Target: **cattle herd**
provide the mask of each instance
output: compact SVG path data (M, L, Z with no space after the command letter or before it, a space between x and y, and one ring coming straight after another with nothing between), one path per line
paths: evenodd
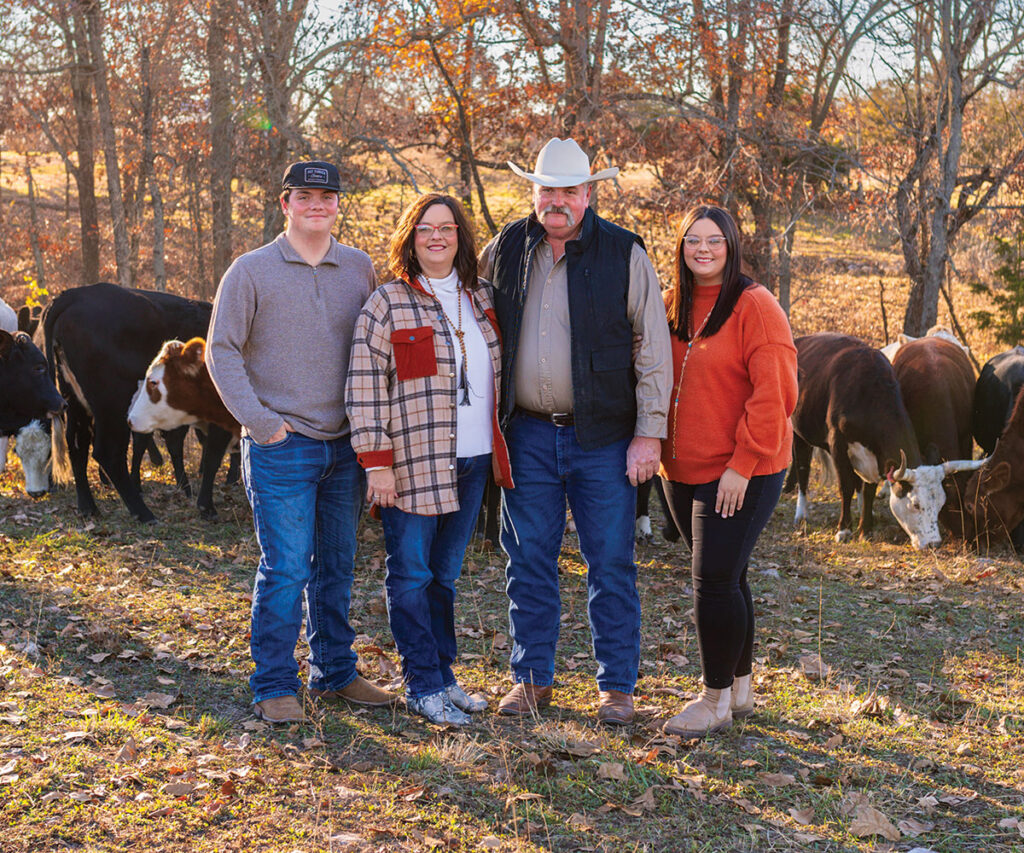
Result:
M793 464L787 484L798 488L795 523L807 521L809 473L815 450L834 467L842 502L836 540L852 538L851 503L860 494L859 534L870 533L876 487L887 487L890 510L917 549L940 543L940 524L952 535L984 547L1011 539L1018 551L1024 550L1024 347L1018 346L989 360L976 381L967 349L948 332L937 328L921 339L903 337L879 351L856 337L821 332L798 338L799 399L793 416L794 436ZM203 518L216 518L212 482L225 453L238 441L239 425L222 404L204 365L204 339L211 314L211 304L167 294L102 283L63 291L41 312L24 307L17 313L0 299L0 472L5 468L8 436L13 436L29 494L36 499L55 486L74 481L80 514L98 513L86 472L90 449L104 481L115 488L132 516L145 523L155 519L142 497L139 472L143 453L160 458L153 436L161 435L181 489L191 494L183 460L185 435L190 428L200 431L203 445L198 506ZM650 535L647 486L638 503L637 536ZM975 440L985 457L972 459ZM669 525L664 534L674 541L679 534Z

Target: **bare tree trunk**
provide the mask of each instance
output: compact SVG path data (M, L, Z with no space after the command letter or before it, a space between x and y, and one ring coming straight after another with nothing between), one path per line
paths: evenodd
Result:
M65 33L70 69L70 76L76 124L76 142L77 164L73 173L76 182L80 220L80 237L82 253L82 284L91 284L100 280L100 253L98 207L95 190L95 146L91 84L88 75L91 65L84 17L78 7L74 12L71 24L65 23ZM64 4L58 4L58 8L64 13Z
M27 181L27 189L30 213L30 240L36 272L36 284L39 289L45 289L45 272L39 238L39 227L36 195L30 160L27 153L25 159L25 173Z
M143 119L142 130L144 150L142 173L140 177L139 195L144 197L145 193L144 183L148 180L153 210L153 239L152 260L155 290L166 291L165 246L165 220L162 196L155 168L154 139L154 103L155 97L152 86L148 45L143 45L141 52L141 66L143 81Z
M196 156L194 155L188 160L188 204L193 236L193 250L197 265L196 279L199 283L199 291L196 295L204 298L212 294L206 272L204 256L201 194L199 180L199 169Z
M116 263L119 283L127 288L131 286L130 250L127 225L122 193L115 130L107 78L107 69L102 41L102 13L99 0L84 0L83 6L87 21L90 49L94 71L93 78L97 99L103 142L110 206L113 223Z
M213 267L212 272L215 286L219 282L232 260L232 223L233 133L231 102L231 87L228 70L226 47L227 25L231 16L231 4L226 0L213 0L210 11L206 49L210 86L210 126L211 154L209 162L212 215Z

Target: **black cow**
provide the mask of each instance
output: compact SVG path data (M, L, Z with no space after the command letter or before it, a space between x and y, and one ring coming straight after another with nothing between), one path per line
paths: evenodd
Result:
M144 502L139 489L129 475L126 459L130 433L126 417L133 397L150 363L166 340L206 335L212 305L166 293L122 288L109 282L65 290L44 311L42 323L48 367L67 401L67 446L76 487L79 512L92 516L98 511L88 483L87 468L90 443L94 457L134 517L145 523L155 518ZM203 448L203 476L198 502L203 518L217 517L212 500L213 478L232 436L225 431L212 426Z
M985 364L975 385L972 424L972 428L975 439L986 455L991 455L999 438L1008 422L1015 401L1020 390L1024 385L1024 347L1018 346L995 356Z
M65 406L64 402L47 373L46 359L25 332L10 333L0 330L0 435L5 437L18 434L30 427L35 435L52 416L59 432L62 424L59 417ZM34 498L43 494L47 487L47 459L26 453L32 444L27 437L19 449L26 478L26 488ZM66 454L56 460L54 476L66 479L67 465Z

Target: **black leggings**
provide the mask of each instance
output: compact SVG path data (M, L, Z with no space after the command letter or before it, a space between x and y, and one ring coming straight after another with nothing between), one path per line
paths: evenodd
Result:
M761 532L767 523L780 497L785 471L776 474L752 477L748 484L742 509L727 519L714 512L719 481L697 485L665 481L664 489L670 515L691 548L695 614L704 683L708 688L721 689L731 686L734 678L751 674L754 630L754 609L746 572L749 556Z

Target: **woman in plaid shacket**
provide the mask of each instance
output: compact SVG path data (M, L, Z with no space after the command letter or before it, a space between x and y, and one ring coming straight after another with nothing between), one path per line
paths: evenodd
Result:
M404 211L391 239L389 266L396 279L375 290L363 308L354 335L346 396L352 444L368 477L367 499L380 507L387 553L386 589L390 624L402 661L408 708L434 722L461 725L471 721L467 713L485 709L485 699L465 694L450 669L455 659L454 587L479 510L489 470L500 486L512 487L507 450L497 424L501 355L490 284L477 278L474 237L460 204L450 196L433 194L420 197Z

